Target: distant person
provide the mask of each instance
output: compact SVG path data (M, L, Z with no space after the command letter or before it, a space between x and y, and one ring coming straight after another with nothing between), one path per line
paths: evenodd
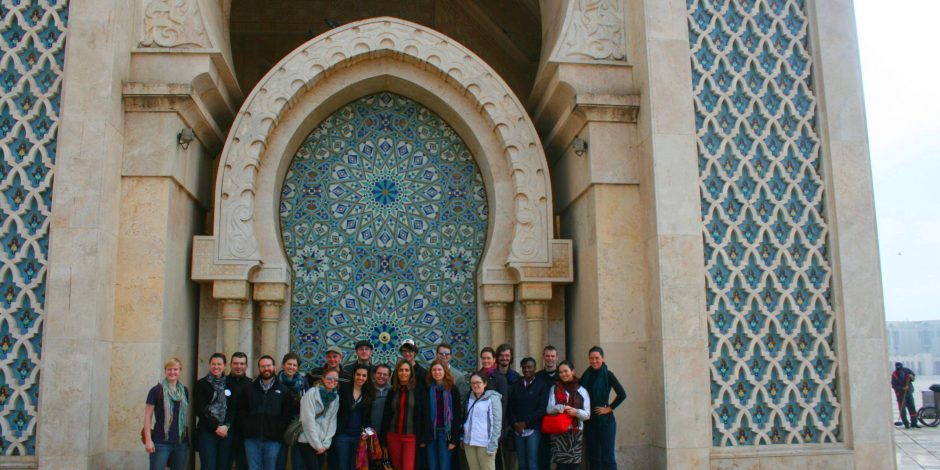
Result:
M194 388L193 404L194 412L198 420L196 427L196 444L200 459L200 468L212 470L223 467L228 457L227 452L231 445L225 445L231 438L228 432L234 420L235 409L232 399L232 393L227 390L224 372L227 357L221 353L215 353L210 356L209 363L209 373L197 382Z
M896 396L898 406L902 422L905 428L920 428L917 422L917 412L914 403L913 389L912 385L916 376L911 370L903 366L902 362L895 363L895 370L891 376L891 384ZM910 423L908 419L908 413L910 413Z
M187 416L189 405L189 390L178 381L183 366L178 358L170 358L164 365L164 379L149 390L146 401L143 437L145 448L149 455L150 470L162 470L169 466L171 470L184 470L188 457L188 438L186 430Z
M589 367L582 376L581 385L588 391L591 404L591 418L585 422L585 437L587 444L587 452L591 469L606 470L618 470L615 458L615 446L617 426L613 412L627 397L625 390L613 372L609 371L605 363L603 348L594 345L589 351ZM615 398L611 402L610 397L611 392L615 392Z

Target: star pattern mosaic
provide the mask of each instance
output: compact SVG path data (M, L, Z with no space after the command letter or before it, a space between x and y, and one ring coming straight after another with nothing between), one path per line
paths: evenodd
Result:
M24 456L35 455L42 331L42 318L45 312L45 301L50 209L63 69L68 6L65 0L1 0L0 5L0 127L0 148L3 152L0 164L0 438L0 456Z
M834 443L840 441L840 407L831 283L832 272L828 252L823 173L816 124L817 100L814 92L807 16L803 0L687 0L704 238L714 447L786 444Z
M282 189L280 209L281 233L293 271L291 318L292 350L300 354L303 370L321 364L324 350L335 344L351 356L356 339L371 339L378 361L393 363L403 340L411 338L417 343L419 360L433 360L435 345L443 341L453 344L454 365L466 371L475 367L476 298L475 275L485 242L488 220L487 201L480 171L466 146L450 126L430 110L405 97L387 92L358 99L330 115L301 145L288 169Z

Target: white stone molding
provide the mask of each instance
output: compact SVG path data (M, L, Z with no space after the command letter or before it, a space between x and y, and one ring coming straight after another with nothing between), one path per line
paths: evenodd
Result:
M150 0L145 7L143 18L143 35L139 43L140 47L160 47L164 48L185 47L192 47L207 48L211 46L201 14L197 0Z
M570 0L559 39L556 43L549 60L553 62L626 63L625 21L620 0Z
M241 265L242 269L225 268L227 274L238 270L243 277L260 265L262 274L270 265L259 243L259 211L276 211L272 204L258 205L259 174L266 158L284 158L277 152L269 152L270 138L290 110L312 89L338 72L368 60L390 59L436 75L440 85L448 86L471 102L497 143L497 151L478 155L477 159L500 160L480 167L503 168L507 173L492 178L507 181L512 191L501 202L507 205L512 201L510 224L512 233L508 251L502 263L517 272L525 267L552 267L554 263L552 246L552 203L546 159L534 127L524 108L504 81L475 54L453 40L426 27L398 19L385 17L369 19L346 25L311 40L288 55L261 80L239 111L223 149L215 193L214 248L213 265ZM215 268L194 266L193 271L211 276ZM203 241L193 248L203 258ZM490 207L492 212L500 211L499 207Z

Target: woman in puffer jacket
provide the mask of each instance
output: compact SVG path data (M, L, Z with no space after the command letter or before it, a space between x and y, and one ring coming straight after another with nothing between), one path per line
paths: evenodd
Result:
M501 395L493 390L486 390L486 379L478 372L474 372L469 378L470 392L467 402L465 418L462 430L463 434L461 444L466 454L470 470L496 470L496 454L502 427L503 415Z
M321 382L307 390L301 398L300 409L300 419L303 430L298 439L298 444L305 469L319 469L326 460L326 452L329 447L336 432L339 403L337 389L339 376L337 371L329 371L323 377Z

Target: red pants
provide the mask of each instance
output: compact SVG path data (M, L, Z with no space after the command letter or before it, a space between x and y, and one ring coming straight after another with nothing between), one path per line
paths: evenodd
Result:
M389 456L395 470L414 470L415 466L416 452L416 436L409 434L401 434L388 432L387 437Z

